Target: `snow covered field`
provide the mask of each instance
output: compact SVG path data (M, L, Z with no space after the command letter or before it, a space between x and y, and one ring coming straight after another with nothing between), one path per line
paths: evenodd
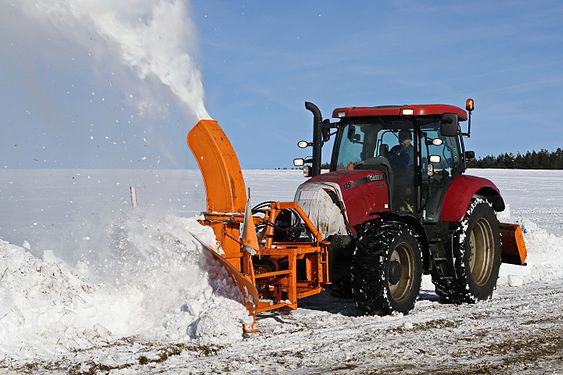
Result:
M239 327L244 314L225 275L207 261L196 238L212 244L212 234L192 219L205 205L205 191L198 171L80 170L1 170L0 175L0 309L0 371L28 372L203 373L323 373L327 372L386 373L563 373L563 204L563 171L474 170L469 173L492 179L500 187L508 207L500 219L522 223L529 252L528 267L502 265L498 288L491 301L459 306L438 304L430 279L423 280L423 289L414 311L407 316L369 317L360 315L352 301L333 298L328 293L301 301L302 308L290 314L264 314L257 322L262 331L242 338ZM299 171L250 170L244 173L255 203L266 200L292 200L296 186L305 180ZM130 209L129 188L132 184L137 190L139 210Z

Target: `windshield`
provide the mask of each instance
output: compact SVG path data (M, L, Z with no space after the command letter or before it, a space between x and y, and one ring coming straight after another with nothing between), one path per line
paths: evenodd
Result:
M413 165L414 157L414 151L412 142L413 136L412 132L413 128L412 121L403 117L397 118L385 117L387 118L376 118L369 122L352 122L344 125L340 139L336 161L335 170L354 169L358 166L366 166L379 161L384 158L395 167L400 168L405 168Z

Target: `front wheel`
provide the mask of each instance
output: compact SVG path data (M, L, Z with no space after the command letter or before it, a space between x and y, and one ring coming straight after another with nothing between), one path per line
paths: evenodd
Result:
M406 313L413 309L420 290L422 271L422 254L420 244L414 231L406 225L401 223L382 223L375 222L365 224L364 232L357 241L357 248L352 262L351 279L352 292L359 308L370 314L386 315L394 311Z
M476 197L472 201L464 219L454 234L452 241L449 245L453 251L455 271L452 281L433 274L433 280L437 293L443 301L457 303L469 302L470 303L491 298L497 282L501 260L501 246L498 220L493 209L487 200L481 197Z

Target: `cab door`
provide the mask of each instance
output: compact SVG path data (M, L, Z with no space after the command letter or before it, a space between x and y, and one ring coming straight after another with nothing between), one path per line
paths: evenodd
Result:
M420 125L421 173L421 208L423 221L433 223L438 222L440 214L441 203L449 186L453 180L453 178L462 172L462 162L459 141L458 137L447 137L442 135L440 131L440 121L437 120Z

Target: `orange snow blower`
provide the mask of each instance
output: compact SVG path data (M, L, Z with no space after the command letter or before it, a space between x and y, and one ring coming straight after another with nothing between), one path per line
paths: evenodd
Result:
M275 309L293 310L297 308L297 299L323 292L323 286L329 283L328 274L328 242L322 240L322 236L296 202L266 202L253 209L250 208L240 164L231 144L223 131L215 120L202 120L188 133L187 142L197 161L203 177L207 195L207 208L202 223L212 228L223 250L222 254L210 248L206 247L216 259L220 261L234 279L243 297L243 301L250 315L255 317L257 313ZM288 219L293 223L290 231L284 224Z

